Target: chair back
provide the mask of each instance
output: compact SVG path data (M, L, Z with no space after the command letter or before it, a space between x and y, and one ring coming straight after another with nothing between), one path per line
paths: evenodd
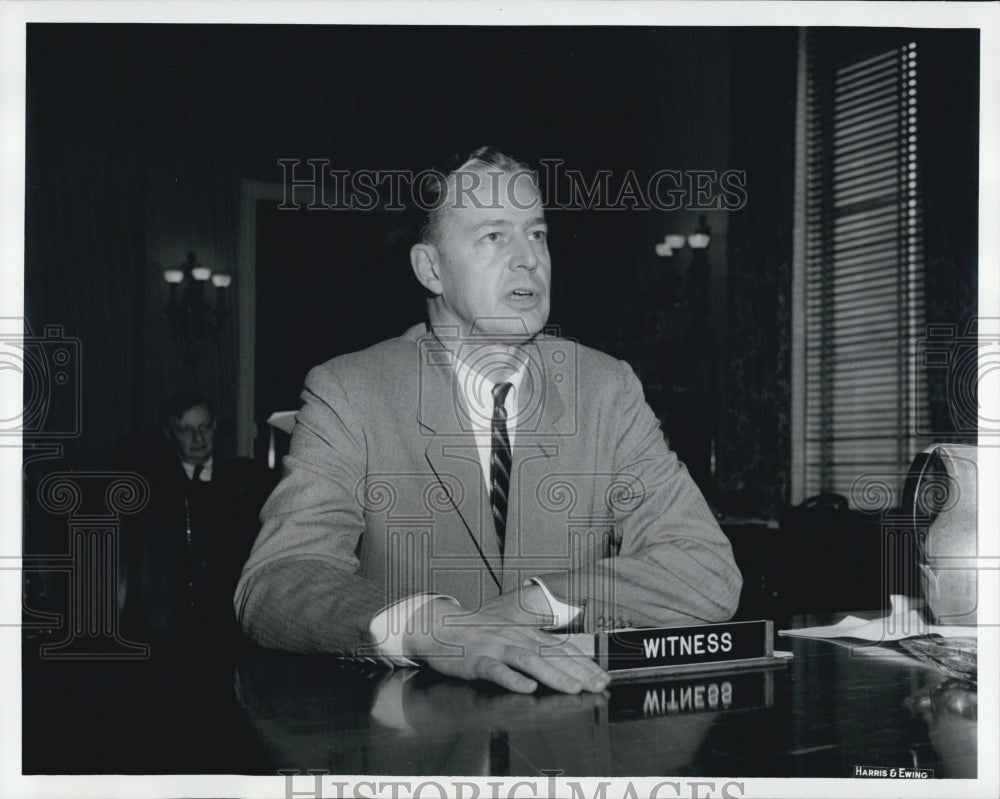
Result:
M928 448L914 459L904 488L903 503L904 509L912 512L914 519L922 522L917 534L924 595L929 609L938 623L953 625L975 625L978 600L977 541L977 447L969 445L939 444Z

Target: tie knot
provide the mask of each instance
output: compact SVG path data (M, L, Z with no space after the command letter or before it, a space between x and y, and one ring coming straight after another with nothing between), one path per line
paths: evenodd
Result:
M510 390L513 388L512 383L508 382L495 384L492 390L494 401L494 408L502 407Z
M194 468L191 480L196 482L200 480L200 477L205 467L201 464L197 464Z

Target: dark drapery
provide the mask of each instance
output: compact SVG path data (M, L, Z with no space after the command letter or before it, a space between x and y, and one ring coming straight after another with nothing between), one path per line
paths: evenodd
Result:
M747 206L732 213L729 223L727 310L730 330L723 346L720 374L721 408L717 450L717 479L722 503L728 512L756 514L775 509L788 500L790 477L790 379L792 240L794 182L796 59L798 31L794 29L742 29L731 34L731 168L746 170Z

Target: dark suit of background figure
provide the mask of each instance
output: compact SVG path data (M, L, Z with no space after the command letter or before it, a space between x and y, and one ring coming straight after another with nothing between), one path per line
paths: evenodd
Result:
M127 525L122 543L125 593L121 616L123 633L128 639L170 646L192 644L229 647L239 639L231 597L258 529L257 516L267 492L266 478L253 462L246 459L227 460L216 455L213 459L211 482L190 479L166 440L154 448L156 453L147 465L136 470L150 481L150 502L144 511Z

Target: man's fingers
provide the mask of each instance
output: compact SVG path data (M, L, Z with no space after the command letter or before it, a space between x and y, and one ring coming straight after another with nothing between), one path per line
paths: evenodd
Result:
M497 616L481 612L461 617L461 623L449 623L455 616L454 609L437 602L425 604L431 633L410 637L408 654L424 658L437 671L470 679L486 679L517 693L532 693L540 682L556 691L573 694L583 691L598 693L605 689L609 681L608 675L591 659L574 646L556 636L529 626L519 626Z
M586 673L579 665L565 659L551 660L542 657L531 649L517 646L507 648L502 657L507 664L530 676L554 690L572 694L578 693L585 688ZM585 675L582 680L579 675Z
M550 641L548 645L542 645L538 651L540 656L550 663L556 664L568 674L581 682L584 690L595 692L603 691L610 681L609 675L590 658L585 655L576 647L567 641L552 646Z
M598 693L605 689L610 679L606 672L578 649L567 642L560 643L557 638L550 634L529 628L508 627L500 632L504 640L500 648L492 651L490 659L523 673L554 690L571 694L578 693L582 690ZM506 680L510 677L505 672L500 672ZM506 685L493 677L488 677L494 681Z
M477 661L475 671L477 677L494 682L503 687L519 693L533 693L537 687L536 681L511 669L501 661L488 657L482 657Z
M528 629L510 629L512 644L523 648L538 656L544 664L562 673L571 680L579 682L582 690L593 692L602 692L607 686L611 678L600 666L571 643L547 632ZM552 686L559 690L575 694L581 688ZM540 677L549 686L548 681Z
M557 656L553 658L547 658L546 662L559 666L567 675L581 684L583 690L594 692L600 692L604 690L610 681L610 676L591 661L574 657L563 657Z
M501 648L494 657L484 656L477 660L474 668L475 676L492 681L511 690L523 693L534 692L539 681L554 690L572 694L579 693L584 686L583 682L558 665L548 662L529 649L519 646L508 645Z

